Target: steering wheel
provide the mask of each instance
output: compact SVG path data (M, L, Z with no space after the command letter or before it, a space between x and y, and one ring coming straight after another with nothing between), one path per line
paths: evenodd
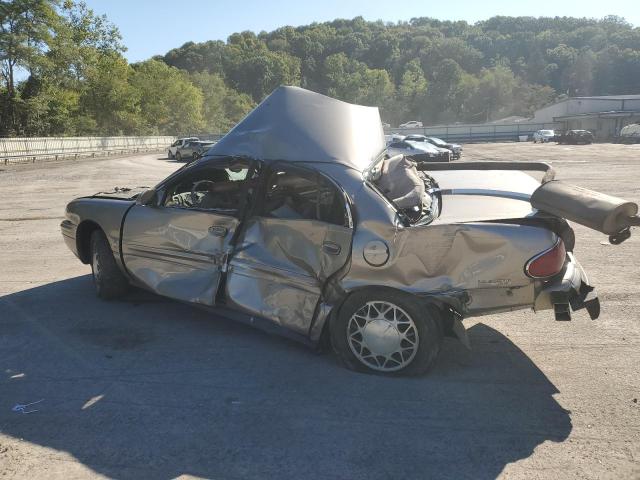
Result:
M194 182L190 194L191 202L193 206L197 206L200 202L202 197L197 197L199 196L195 193L198 191L198 187L205 184L210 184L215 187L215 182L214 182L210 180L202 180ZM210 191L208 188L206 192Z
M201 185L210 184L214 187L213 188L205 190L209 193L216 193L216 195L222 196L223 202L228 205L233 205L233 197L231 192L223 192L215 192L215 187L217 187L219 183L211 180L201 180L194 183L190 194L192 205L197 208L201 202L203 197L198 197L197 193L198 189Z

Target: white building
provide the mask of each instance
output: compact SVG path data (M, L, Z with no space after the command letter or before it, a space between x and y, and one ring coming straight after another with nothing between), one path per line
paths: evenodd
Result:
M583 129L591 131L598 139L605 139L618 135L623 127L629 124L640 122L640 95L618 95L614 96L571 97L540 109L536 111L530 122L541 123L557 123L562 130Z

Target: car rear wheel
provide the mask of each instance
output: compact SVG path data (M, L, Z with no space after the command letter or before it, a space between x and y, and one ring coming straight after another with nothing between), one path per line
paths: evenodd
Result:
M97 296L102 299L109 300L123 296L126 292L129 285L126 278L116 263L116 262L106 236L102 230L94 230L91 236L91 263L93 280Z
M426 373L434 364L440 350L443 336L439 311L431 305L421 306L411 294L376 288L354 293L345 301L338 314L332 320L330 331L332 345L338 357L347 368L361 372L395 375L418 375Z

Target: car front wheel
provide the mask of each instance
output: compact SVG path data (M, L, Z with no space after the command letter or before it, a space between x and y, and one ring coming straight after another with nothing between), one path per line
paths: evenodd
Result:
M337 315L333 318L330 326L331 342L338 357L347 368L363 372L396 375L418 375L426 373L434 364L440 350L443 336L439 311L431 305L422 305L411 295L385 289L370 289L352 294L345 302Z
M94 230L91 236L91 263L93 280L97 296L102 299L107 300L115 299L124 295L128 288L128 281L116 263L115 259L112 252L105 234L102 230Z

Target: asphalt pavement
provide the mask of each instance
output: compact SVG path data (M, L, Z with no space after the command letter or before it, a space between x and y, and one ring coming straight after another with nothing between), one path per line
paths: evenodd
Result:
M181 165L158 154L0 168L0 473L3 478L72 478L361 479L477 479L640 478L640 268L640 230L621 246L608 245L605 236L578 226L576 253L598 290L602 303L602 318L592 322L584 312L575 313L572 322L556 322L551 312L522 311L465 320L473 349L469 352L455 340L447 340L435 370L423 378L391 378L359 374L341 368L332 356L185 305L136 290L122 301L104 302L94 296L89 267L80 263L65 246L59 230L65 204L72 198L119 186L153 185ZM558 178L640 202L640 145L561 146L514 144L466 145L463 159L541 160L553 162Z

